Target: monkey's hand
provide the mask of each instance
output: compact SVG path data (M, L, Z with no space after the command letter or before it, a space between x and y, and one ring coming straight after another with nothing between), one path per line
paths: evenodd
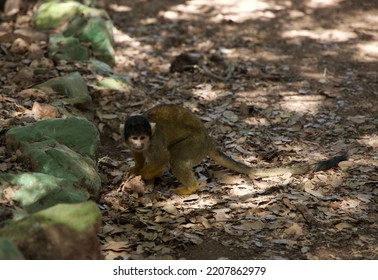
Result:
M140 172L140 168L138 168L135 166L131 168L130 168L125 175L126 178L130 178L130 179L136 176L141 175Z

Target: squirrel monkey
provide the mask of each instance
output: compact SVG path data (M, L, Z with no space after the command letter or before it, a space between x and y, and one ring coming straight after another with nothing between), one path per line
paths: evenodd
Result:
M265 169L261 168L250 167L240 162L234 160L217 148L215 140L210 136L201 120L190 111L186 109L173 105L159 105L146 112L145 116L138 115L129 117L126 121L124 128L124 135L126 144L130 149L136 165L129 170L129 175L141 175L144 180L150 180L163 174L166 166L170 165L172 172L183 185L175 190L176 194L186 195L194 193L198 190L199 186L192 168L195 165L199 163L208 155L217 163L233 171L247 175L251 177L265 177L281 175L289 172L298 175L316 171L329 169L336 166L339 162L347 159L346 155L337 156L328 160L318 162L314 164L305 164L290 167Z

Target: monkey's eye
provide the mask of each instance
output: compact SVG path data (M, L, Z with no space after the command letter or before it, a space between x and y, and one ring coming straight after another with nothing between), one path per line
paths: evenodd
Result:
M138 137L137 136L133 136L132 139L132 140L137 141L138 139Z
M142 136L141 135L140 140L142 140L142 141L146 139L146 136Z

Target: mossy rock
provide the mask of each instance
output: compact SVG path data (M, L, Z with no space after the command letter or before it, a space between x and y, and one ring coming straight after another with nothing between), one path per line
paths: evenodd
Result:
M51 119L38 122L28 126L10 129L5 136L8 149L21 151L20 159L30 166L32 174L2 175L3 181L9 184L23 186L15 192L17 195L13 198L18 201L30 212L53 205L60 202L74 202L83 201L91 198L96 200L99 196L101 185L101 179L98 173L94 156L100 142L99 133L96 127L86 119L80 118L69 118L65 119Z
M36 86L36 88L44 89L45 88L51 88L55 91L59 92L67 97L67 98L60 100L55 101L53 104L58 108L60 112L66 116L81 116L85 117L89 120L93 120L94 116L94 107L91 96L89 95L86 83L82 76L77 72L75 72L64 76L51 79L43 83ZM72 113L71 113L66 109L67 105L71 105L69 109Z
M95 16L97 17L78 17L74 18L67 28L62 34L66 37L73 37L77 38L82 42L90 42L93 53L94 56L98 59L105 62L110 65L115 65L115 52L113 47L114 43L112 28L112 22L101 17Z
M1 236L15 243L26 259L101 259L100 246L97 236L98 229L101 223L101 213L94 201L75 204L60 204L38 212L18 221L14 221L4 227L0 231Z
M100 138L98 130L93 123L83 118L71 117L73 118L61 119L47 119L28 126L13 128L7 132L6 137L7 147L13 150L15 150L28 143L30 143L49 141L51 142L45 142L45 145L54 145L56 142L64 145L81 154L85 154L89 156L93 157L100 143Z
M44 1L38 8L37 12L35 16L35 21L37 28L44 29L53 29L58 27L64 23L69 21L75 17L80 16L80 14L84 14L87 16L100 16L105 18L109 18L105 10L93 8L87 6L82 4L77 1Z
M0 260L22 260L25 258L17 247L13 242L9 240L4 238L0 238Z
M32 172L27 173L13 174L0 174L0 191L3 192L7 189L12 191L11 199L19 203L29 213L33 213L42 210L60 203L75 203L87 201L90 197L89 192L84 189L77 189L63 178L59 178L47 174Z
M89 49L81 44L80 40L76 38L72 37L66 37L59 33L51 36L50 37L49 55L55 60L76 61L85 61L89 59Z

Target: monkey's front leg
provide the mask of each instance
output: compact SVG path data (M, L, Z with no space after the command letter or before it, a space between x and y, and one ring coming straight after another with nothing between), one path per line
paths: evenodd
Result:
M145 165L140 172L140 174L144 180L151 180L155 178L160 177L163 175L166 165L164 164L145 164Z
M145 164L145 158L143 154L141 153L133 152L132 155L134 159L135 163L135 165L128 170L128 177L139 175L141 175L140 172L143 168Z

